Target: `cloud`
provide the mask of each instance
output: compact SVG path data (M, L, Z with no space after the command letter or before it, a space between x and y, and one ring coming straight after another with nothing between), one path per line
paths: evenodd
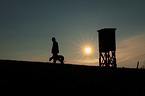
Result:
M117 45L118 45L117 48L118 46L117 51L117 56L118 66L132 67L136 67L136 64L139 60L140 64L140 65L143 64L144 60L145 62L145 41L144 43L145 39L145 34L139 34L141 35L137 35L127 39L119 42Z

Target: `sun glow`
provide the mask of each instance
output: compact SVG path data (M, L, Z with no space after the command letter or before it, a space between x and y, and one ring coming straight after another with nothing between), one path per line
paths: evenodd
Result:
M91 48L86 48L85 51L87 53L91 53Z
M98 62L98 55L97 51L98 49L97 45L96 41L97 43L96 33L90 32L89 32L85 34L84 32L82 33L83 32L78 32L77 36L76 34L75 36L77 37L73 37L75 38L69 42L71 42L72 45L73 43L73 48L72 48L73 50L72 55L73 53L72 58L72 62L76 63L82 65L80 64L85 65L90 65L88 66L92 65L94 66L95 64L95 67Z

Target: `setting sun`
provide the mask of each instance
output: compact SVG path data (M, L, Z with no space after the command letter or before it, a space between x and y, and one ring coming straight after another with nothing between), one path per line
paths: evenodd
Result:
M86 48L85 51L87 53L91 53L91 49L90 48Z

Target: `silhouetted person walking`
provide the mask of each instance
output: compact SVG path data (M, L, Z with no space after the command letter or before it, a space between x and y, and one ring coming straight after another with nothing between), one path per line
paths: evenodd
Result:
M55 38L56 37L52 37L52 41L53 43L52 48L52 52L53 56L49 58L49 62L50 61L53 59L53 63L56 63L57 59L58 60L62 63L60 64L64 64L64 56L60 55L58 55L59 51L58 43L57 42Z
M58 43L57 42L54 36L52 39L53 44L52 48L52 52L53 56L52 56L54 59L54 63L56 63L56 59L58 55L59 51Z

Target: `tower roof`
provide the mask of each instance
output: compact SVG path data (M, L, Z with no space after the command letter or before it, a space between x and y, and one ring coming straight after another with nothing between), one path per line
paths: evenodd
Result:
M116 30L116 28L104 28L97 31L100 32L108 30Z

